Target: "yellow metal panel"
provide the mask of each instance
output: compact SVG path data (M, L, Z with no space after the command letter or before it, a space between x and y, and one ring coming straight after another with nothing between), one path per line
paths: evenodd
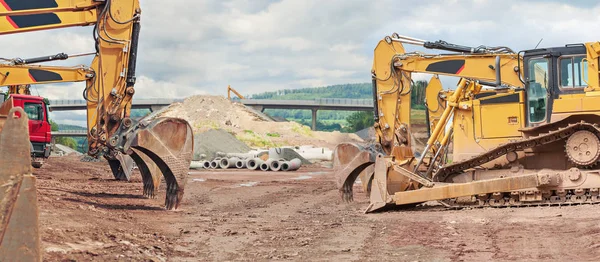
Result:
M500 65L501 69L501 79L504 84L516 87L522 87L523 85L519 78L519 74L515 70L518 65L519 57L515 54L504 54L492 55L488 54L474 55L468 55L438 56L439 57L411 56L402 59L398 65L404 70L412 72L422 72L437 73L441 75L446 75L483 80L492 82L496 81L496 71L489 66L495 67L495 60L498 55L501 59ZM432 72L430 66L435 63L442 62L454 61L459 60L464 61L464 66L459 70L452 72L444 72L438 71Z
M554 99L553 104L552 113L577 112L584 110L583 105L584 104L583 99L578 97L564 98L561 97L560 99ZM588 98L591 99L596 100L596 99L592 97Z
M26 65L15 65L13 66L5 64L0 64L0 86L35 84L42 84L64 82L74 82L85 81L88 79L87 74L91 72L89 68L83 67L64 67L48 66ZM60 78L56 77L49 80L43 81L34 78L35 74L31 74L31 70L46 71L46 72L55 74L60 76Z
M522 104L517 102L515 103L480 105L482 133L482 138L493 138L512 137L521 136L519 130L522 126L523 120L521 117L521 110Z

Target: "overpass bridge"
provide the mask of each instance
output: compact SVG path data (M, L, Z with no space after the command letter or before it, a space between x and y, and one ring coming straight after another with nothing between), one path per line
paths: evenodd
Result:
M331 110L354 111L373 111L374 108L372 99L354 99L332 98L322 98L311 100L281 100L259 99L242 99L237 101L258 111L262 112L266 109L300 109L312 111L312 130L316 130L317 114L317 110ZM183 101L183 99L134 99L132 105L132 109L149 109L153 111L159 110L173 103ZM86 100L50 100L49 111L86 110ZM58 136L68 136L65 134L57 133Z
M134 99L132 105L132 109L149 109L153 111L159 110L173 103L178 102L182 102L184 99ZM49 109L51 112L56 111L85 110L86 108L86 101L82 99L76 100L49 100Z
M317 114L317 110L331 110L354 111L374 111L373 100L371 99L354 99L332 98L320 98L322 99L306 100L280 100L258 99L242 99L238 102L262 112L266 109L303 109L312 111L312 130L316 130Z
M53 131L52 130L51 135L53 139L57 137L87 137L87 131L85 130L61 130L59 131Z

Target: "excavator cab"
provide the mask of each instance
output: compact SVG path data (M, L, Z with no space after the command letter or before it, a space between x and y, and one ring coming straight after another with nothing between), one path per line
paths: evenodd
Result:
M583 95L587 86L588 68L586 46L582 44L564 46L563 47L547 48L524 51L523 61L524 77L526 96L527 127L533 127L553 122L552 117L556 103L562 104L561 98L565 96ZM571 113L575 113L574 109Z

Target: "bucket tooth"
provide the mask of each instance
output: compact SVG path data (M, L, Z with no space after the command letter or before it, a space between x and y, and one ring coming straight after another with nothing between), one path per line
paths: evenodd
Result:
M133 159L129 156L116 152L114 159L107 158L109 165L114 176L116 180L126 181L130 180L133 169L134 163Z
M154 164L163 176L166 183L166 191L165 208L169 210L177 208L182 200L193 151L193 135L192 130L188 122L182 119L166 118L145 119L140 121L133 130L129 131L127 142L123 150L133 156L134 154L138 156L138 162L145 162L149 172L147 173L158 173L152 171L153 167L150 165ZM152 174L146 174L146 182L148 182L148 175L152 176ZM141 157L145 155L148 159Z
M134 153L130 157L135 161L141 174L143 183L143 196L150 198L155 198L155 194L159 187L161 180L162 173L156 164L146 155L139 150L135 149L132 149Z
M36 187L36 179L31 173L31 167L28 125L28 119L23 109L14 107L10 110L7 116L0 116L0 153L0 191L0 261L42 261L41 254L41 240L39 230L39 216ZM20 118L13 117L18 111Z

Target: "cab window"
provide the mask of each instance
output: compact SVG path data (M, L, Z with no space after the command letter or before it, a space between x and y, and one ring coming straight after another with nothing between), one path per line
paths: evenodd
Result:
M528 61L528 85L527 94L529 117L529 123L537 123L545 120L546 114L547 96L547 92L549 77L548 59L539 57L541 58L533 58Z
M29 120L43 120L43 109L42 104L34 103L24 103L24 110L28 116Z
M560 58L559 63L560 71L559 75L560 79L560 88L582 88L587 86L586 81L587 81L588 73L587 60L585 60L585 56L572 56L570 57L566 57Z

